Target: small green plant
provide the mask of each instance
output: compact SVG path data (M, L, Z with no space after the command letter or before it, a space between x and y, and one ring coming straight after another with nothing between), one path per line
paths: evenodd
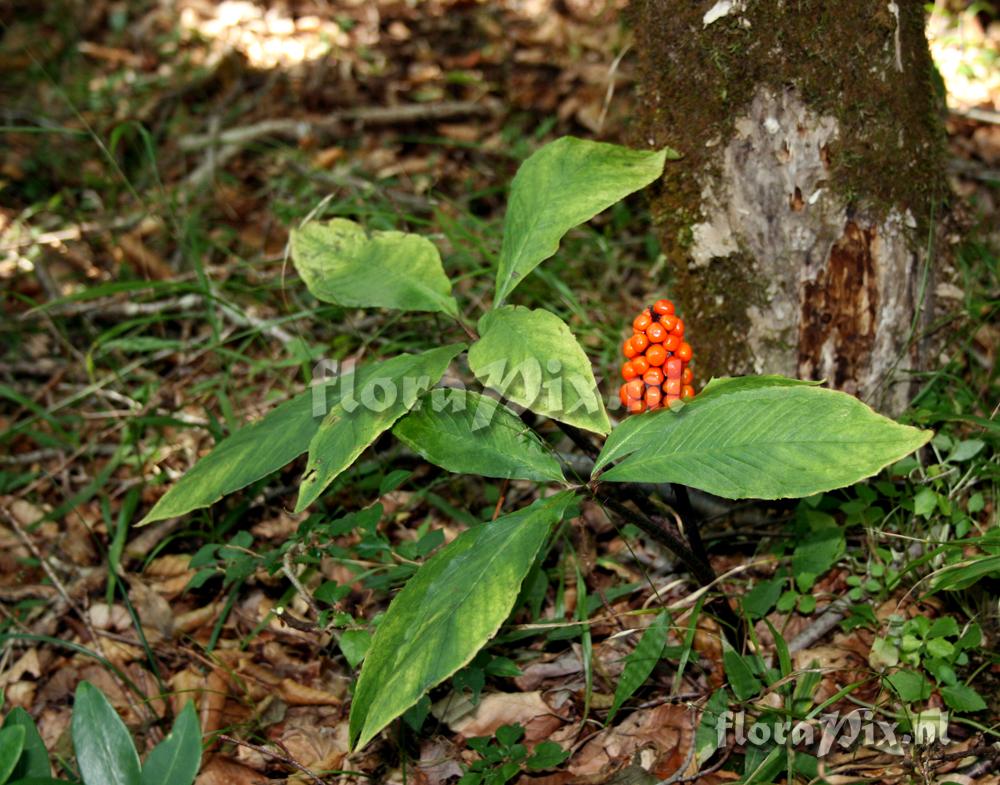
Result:
M932 685L923 674L929 674L936 680L942 699L955 712L973 712L987 709L986 703L974 688L959 680L955 669L969 665L969 651L978 648L983 641L979 624L971 623L963 631L952 616L943 616L932 621L923 615L904 620L900 615L890 616L888 635L874 640L870 662L877 669L894 669L885 678L887 684L905 703L915 703L926 700L930 696Z
M522 741L525 731L519 724L500 726L493 737L475 737L468 739L468 746L480 755L480 759L468 766L458 785L503 785L522 772L534 772L556 767L568 757L569 753L555 742L545 741L538 743L530 753Z
M494 296L472 327L455 295L436 246L428 238L396 231L372 231L343 218L309 221L291 234L291 259L310 292L321 301L349 308L378 308L435 313L439 326L422 352L371 361L314 379L312 388L224 440L159 500L144 522L185 515L268 476L301 455L308 455L295 509L300 512L314 505L380 436L390 430L411 451L448 472L539 483L536 502L468 529L421 563L379 621L364 661L350 707L351 747L362 747L437 686L467 665L500 628L513 609L525 579L543 555L554 527L586 497L596 501L675 552L703 586L716 580L689 515L684 517L687 542L674 533L633 483L673 483L681 500L688 486L731 499L807 497L859 481L924 445L932 434L882 417L853 397L807 382L775 376L713 379L696 397L627 419L613 429L587 354L567 324L552 311L507 304L519 284L541 263L555 254L566 232L660 177L671 150L641 151L565 137L538 150L521 167L512 183L496 272ZM559 427L594 465L586 478L559 459L547 420ZM476 389L437 387L449 367L463 355ZM739 625L727 604L707 603L732 633ZM248 568L232 545L219 555L237 572ZM664 381L678 380L669 368Z
M126 727L116 711L97 688L85 681L79 684L76 691L71 722L71 731L81 785L192 785L200 767L202 751L200 726L193 703L188 703L177 717L170 734L153 749L142 764ZM0 785L52 785L71 781L52 778L48 754L32 718L22 708L15 708L7 714L0 731Z

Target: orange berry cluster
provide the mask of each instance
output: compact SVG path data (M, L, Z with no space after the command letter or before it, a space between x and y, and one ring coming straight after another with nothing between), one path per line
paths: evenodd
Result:
M692 347L683 340L684 321L676 316L673 302L661 298L650 308L644 309L633 321L634 334L624 342L623 351L627 359L622 368L622 376L625 381L620 390L620 399L629 412L636 413L668 406L672 401L694 397L693 374L688 364L692 358Z

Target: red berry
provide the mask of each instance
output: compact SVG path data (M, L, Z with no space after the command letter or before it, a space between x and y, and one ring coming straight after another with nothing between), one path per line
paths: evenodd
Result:
M685 362L689 362L692 358L693 354L691 346L686 342L682 342L675 355Z
M680 358L675 356L668 359L665 364L666 377L670 379L675 379L680 380L682 375L683 363Z
M662 315L669 314L673 314L675 311L673 303L667 299L661 299L654 304L653 309L656 313Z
M627 405L628 411L632 413L639 413L644 411L644 400L637 398L630 398Z
M675 328L678 321L679 321L677 317L671 314L660 317L660 322L667 331L671 331Z
M651 386L646 389L644 401L648 409L652 410L658 408L661 402L661 392L659 387Z
M681 392L681 397L686 400L690 399L694 397L695 393L693 386L689 385L683 385Z
M627 406L628 402L627 389L627 385L623 384L620 388L619 395L621 402L623 406Z
M683 385L691 385L693 381L693 371L689 368L684 368L681 379Z
M668 334L663 343L664 348L668 351L675 352L681 343L681 339L676 335L672 334Z
M662 343L666 337L667 331L663 325L654 322L646 329L645 334L651 343Z
M642 397L645 390L645 386L642 380L638 378L626 382L626 392L629 399L638 399Z
M631 337L632 344L638 353L645 351L649 344L649 339L645 333L636 333Z
M626 361L623 365L621 371L622 378L626 381L636 378L638 374L631 361Z
M643 381L648 385L658 387L663 384L664 375L661 369L656 367L652 367L643 374Z
M636 332L642 332L646 330L652 322L652 319L647 310L642 312L633 322L633 327Z
M663 387L665 393L669 396L679 396L681 392L681 383L679 378L668 378Z
M685 331L685 327L684 323L682 319L677 319L677 323L672 329L673 334L679 336L683 336Z
M633 345L630 337L624 342L623 347L623 353L625 357L630 359L634 357L639 353Z
M634 358L631 362L637 376L644 375L649 369L649 363L645 355L641 355Z
M680 400L680 397L676 395L667 395L663 397L664 405L669 407L674 401Z
M645 356L650 365L655 367L662 366L667 358L667 353L661 344L654 344L648 348Z

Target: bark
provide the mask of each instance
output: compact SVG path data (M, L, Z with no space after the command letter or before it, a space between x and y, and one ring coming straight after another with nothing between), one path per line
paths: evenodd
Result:
M669 166L653 200L653 214L672 276L670 287L685 316L699 360L698 377L771 372L823 380L894 414L910 399L912 371L920 366L917 338L930 287L929 241L945 195L941 109L924 32L924 6L916 0L846 0L842 3L814 0L633 0L631 8L642 72L637 144L676 148L685 157Z

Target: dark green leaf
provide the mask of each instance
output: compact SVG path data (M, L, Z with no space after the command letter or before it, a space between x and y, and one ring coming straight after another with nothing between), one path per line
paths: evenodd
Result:
M751 386L732 379L697 397L678 411L664 409L629 419L610 435L595 466L595 473L614 461L619 463L601 475L604 481L677 482L728 498L782 498L806 496L855 483L925 444L933 434L898 424L878 414L850 395L813 386L786 383Z
M644 631L634 650L626 657L625 666L616 689L613 703L606 720L606 724L610 724L621 706L646 680L659 660L666 642L670 619L666 611L661 611Z
M452 472L508 479L561 482L564 478L558 461L534 432L509 409L490 397L462 390L440 388L424 398L419 408L400 421L394 429L394 435L427 460Z
M496 279L495 304L499 305L531 270L555 253L564 234L630 194L648 185L660 176L669 150L643 151L570 137L563 137L539 149L521 165L511 185Z
M572 492L563 492L539 501L522 510L467 530L425 563L393 600L379 626L361 671L351 708L350 733L352 748L364 746L385 726L419 700L425 692L466 665L499 628L512 609L521 584L554 523L559 520L573 499Z
M338 644L341 652L352 668L356 668L364 658L370 646L371 640L371 636L369 632L365 630L345 630L341 634Z
M141 785L192 785L200 767L202 751L202 736L198 716L193 702L189 701L176 718L171 732L150 753L142 767L141 776Z
M368 445L417 404L420 396L440 380L452 359L465 347L462 343L433 349L416 355L401 355L385 361L371 364L357 371L350 381L353 389L348 388L346 383L341 384L340 399L328 413L309 444L309 458L300 488L295 511L300 512L318 498L327 485L352 464Z
M322 421L322 416L313 415L314 391L310 390L278 406L259 421L242 428L221 442L178 481L156 504L138 525L144 525L159 520L183 515L193 510L211 505L226 495L242 488L278 470L305 452ZM330 386L326 392L328 406L337 397Z
M24 727L20 725L14 725L0 729L0 785L6 782L13 772L21 756L24 747L25 733Z
M727 678L735 696L739 701L747 700L757 695L763 687L762 683L757 679L751 666L752 658L748 655L741 655L724 641L723 646L723 663Z
M10 711L3 724L4 728L19 726L23 727L25 732L22 754L10 776L12 780L31 777L36 778L50 776L51 770L48 754L43 741L32 718L23 708L15 707Z
M909 703L917 702L925 700L931 695L931 685L924 676L914 671L900 670L886 677L888 682L903 701Z
M981 696L972 688L961 684L942 687L940 693L945 702L952 710L960 712L975 712L985 710L987 705Z
M127 729L118 714L99 690L85 680L79 684L76 691L71 722L73 742L79 769L85 785L140 785L140 765L138 756Z

